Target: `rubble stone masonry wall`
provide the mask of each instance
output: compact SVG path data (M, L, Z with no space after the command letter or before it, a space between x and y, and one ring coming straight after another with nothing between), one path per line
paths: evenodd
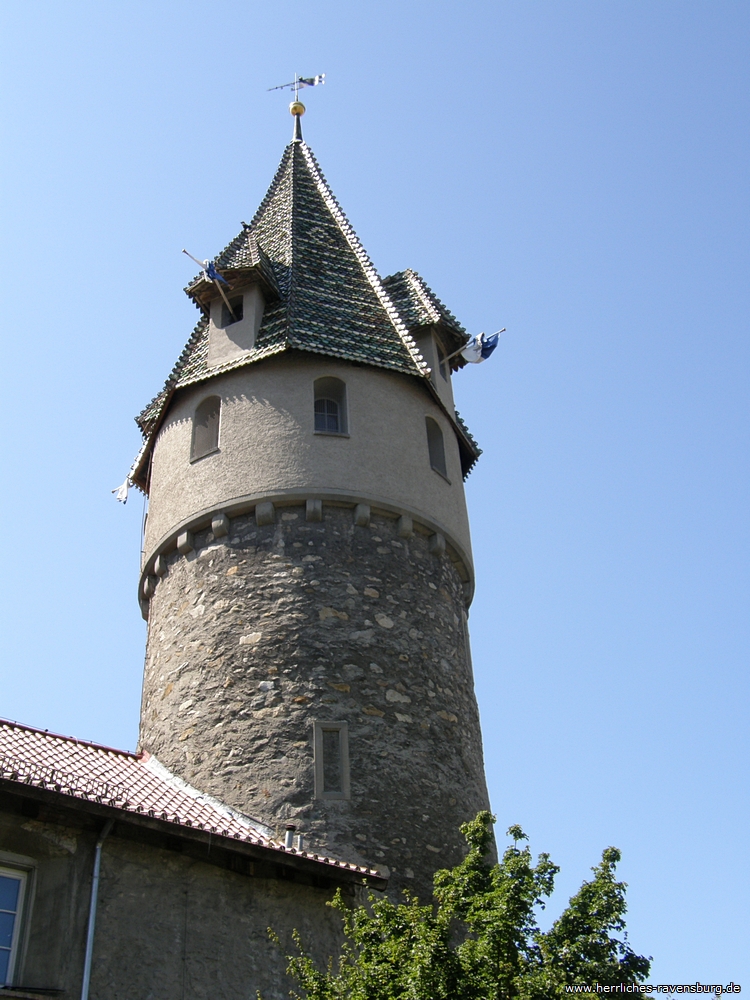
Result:
M157 575L148 577L149 625L141 724L141 746L193 785L260 820L281 836L287 823L295 824L310 850L379 868L391 877L391 892L407 886L426 899L434 870L457 863L463 851L458 826L488 804L483 765L480 727L471 671L463 582L435 536L405 530L403 519L317 501L273 508L270 504L222 523L221 531L191 534L181 549L161 557ZM348 797L315 797L315 723L347 723L350 788Z

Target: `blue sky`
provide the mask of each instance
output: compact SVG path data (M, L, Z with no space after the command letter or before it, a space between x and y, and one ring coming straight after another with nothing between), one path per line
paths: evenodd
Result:
M631 944L655 958L653 982L750 982L748 951L748 372L748 5L720 0L500 0L494 3L244 3L35 2L2 11L3 117L4 446L1 716L127 748L135 746L145 630L135 601L142 502L117 505L108 491L121 482L140 440L132 417L158 391L193 327L196 312L180 290L194 272L180 249L211 257L259 204L292 130L285 96L265 89L300 74L327 73L327 85L310 93L304 131L331 185L381 273L413 266L472 332L508 327L492 360L456 376L457 404L485 451L467 486L479 584L470 623L490 791L500 830L517 821L563 868L547 920L557 913L609 843L623 849Z

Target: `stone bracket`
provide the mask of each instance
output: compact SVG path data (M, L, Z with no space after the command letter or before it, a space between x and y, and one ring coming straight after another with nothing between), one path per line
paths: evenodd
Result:
M360 503L355 506L354 513L354 524L360 527L366 527L370 525L371 509L369 505Z

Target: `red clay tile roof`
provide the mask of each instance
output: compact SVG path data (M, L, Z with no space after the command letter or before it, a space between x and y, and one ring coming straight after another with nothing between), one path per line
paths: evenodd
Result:
M181 827L188 827L209 832L214 836L238 840L285 854L291 853L327 866L378 877L377 870L327 858L305 851L288 850L272 837L264 825L191 786L165 768L156 758L147 754L137 754L63 736L0 719L0 779L45 789L67 796L116 808L124 812L149 817Z

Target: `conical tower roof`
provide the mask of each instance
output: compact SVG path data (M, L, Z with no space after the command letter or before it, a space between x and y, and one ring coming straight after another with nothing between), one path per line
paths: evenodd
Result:
M214 260L215 266L233 287L253 277L259 280L266 294L267 305L253 351L220 367L208 367L208 315L203 315L162 391L136 419L145 433L159 416L170 389L192 384L238 366L246 365L287 349L304 350L395 370L422 378L430 372L373 265L329 187L308 144L296 138L286 148L275 177L254 217ZM213 286L201 274L185 290L204 312Z
M128 478L145 488L145 468L150 445L175 391L233 369L253 363L287 350L301 350L389 369L421 379L431 390L430 371L409 331L415 327L410 315L401 315L407 300L398 282L393 287L398 308L386 282L382 281L327 183L311 149L297 133L286 148L274 178L254 217L214 260L213 264L233 289L255 281L262 287L266 305L253 349L221 365L208 367L209 302L218 292L203 272L184 289L203 313L162 390L136 419L146 439ZM454 336L469 340L462 328L445 309L455 324ZM424 324L435 320L431 317L420 320ZM462 439L465 429L456 427ZM469 450L479 450L470 441Z

